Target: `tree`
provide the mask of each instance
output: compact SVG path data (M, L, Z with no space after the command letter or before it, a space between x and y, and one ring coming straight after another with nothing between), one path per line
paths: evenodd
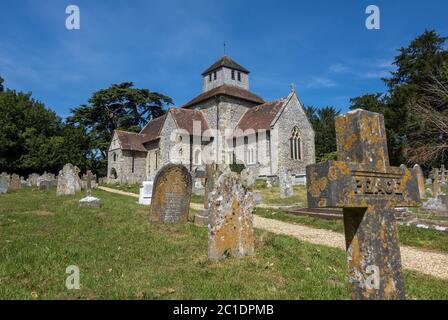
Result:
M410 131L409 145L405 150L411 162L418 162L421 164L429 166L438 166L448 160L448 64L445 64L444 68L436 73L438 74L431 77L431 81L422 88L424 94L410 102L409 108L413 116L414 121L410 122L409 132Z
M78 107L71 110L72 115L66 120L71 124L75 126L83 126L91 141L91 145L92 155L99 161L103 160L104 167L108 147L112 138L113 131L117 129L125 130L133 132L139 132L148 121L164 114L164 107L172 104L171 98L159 93L144 89L133 88L133 82L125 82L118 84L113 84L109 88L100 90L94 93L89 100L89 104Z
M0 93L4 91L4 85L3 87L4 80L0 75Z
M77 129L64 124L60 118L52 111L46 108L44 104L33 99L30 94L8 90L0 93L0 171L14 172L25 175L34 172L44 172L42 171L57 172L66 162L71 162L79 166L83 166L82 153L88 143L85 134Z
M381 79L386 83L388 89L386 93L369 94L351 99L351 109L361 108L372 111L383 113L388 137L389 154L391 164L396 165L407 163L411 165L416 162L424 162L424 155L420 153L421 157L411 156L410 147L415 145L413 141L423 141L425 134L429 128L424 128L431 123L423 120L415 112L415 107L417 100L424 104L430 104L430 110L441 112L446 106L437 105L434 100L425 98L432 93L427 90L427 86L433 83L435 79L440 79L441 71L448 60L448 51L443 48L447 38L440 36L434 31L425 31L424 33L412 40L408 46L400 49L393 62L397 69L392 72L390 77ZM413 110L410 105L414 105Z
M312 125L315 132L315 147L316 161L318 162L336 158L336 147L335 124L335 117L341 113L333 107L329 106L321 108L317 108L312 106L305 107L305 111Z

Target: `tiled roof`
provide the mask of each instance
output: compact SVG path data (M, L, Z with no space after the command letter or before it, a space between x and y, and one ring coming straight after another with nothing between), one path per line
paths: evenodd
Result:
M138 151L148 151L144 148L143 144L143 141L144 135L143 135L136 133L128 132L119 130L115 130L115 134L116 133L119 140L120 141L121 149L125 150Z
M202 75L208 74L209 73L221 67L226 67L240 71L248 74L250 70L248 70L237 63L228 56L224 55L203 72Z
M243 131L250 129L257 130L269 130L272 122L282 107L286 99L280 99L274 101L265 103L251 108L246 112L240 120L236 127L237 131L239 129Z
M176 122L179 127L185 130L192 135L193 133L193 121L200 122L201 127L201 135L205 131L209 129L208 123L207 122L202 111L200 110L194 110L178 108L172 108L168 109L174 117Z
M222 95L226 95L234 97L252 102L259 104L264 103L263 99L255 94L247 90L238 87L227 85L223 85L210 90L205 92L199 95L188 102L181 108L188 108L206 100L216 96Z
M140 134L144 135L144 141L145 143L156 139L160 136L160 132L162 128L166 118L166 114L152 120L144 127L140 133Z

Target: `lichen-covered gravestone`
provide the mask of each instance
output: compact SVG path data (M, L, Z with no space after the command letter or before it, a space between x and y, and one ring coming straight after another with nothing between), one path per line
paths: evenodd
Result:
M64 165L63 169L59 172L57 183L57 195L73 195L76 193L77 187L77 174L76 174L74 166L72 164L68 163L68 164Z
M0 176L0 194L6 194L8 191L10 184L10 177L8 174L4 173L3 172Z
M329 161L307 166L307 194L309 207L334 207L343 208L344 222L349 274L350 291L352 299L404 299L405 295L400 252L394 207L407 207L418 206L420 200L417 179L410 169L403 167L390 167L389 162L386 134L383 115L358 109L336 118L336 136L338 161Z
M186 223L188 218L190 201L192 189L192 178L186 167L182 165L173 164L169 164L160 169L155 178L151 202L149 217L149 223L166 223L173 222Z
M252 193L244 187L241 180L241 176L234 172L224 171L219 177L215 183L214 190L210 193L209 222L209 242L208 253L209 259L220 259L229 256L243 256L254 252L253 215L253 208L254 206Z
M279 185L280 193L280 198L282 199L287 198L293 196L293 185L292 178L290 174L286 168L282 167L278 170Z
M20 176L16 174L12 174L10 182L9 190L14 191L15 191L21 188L21 181Z

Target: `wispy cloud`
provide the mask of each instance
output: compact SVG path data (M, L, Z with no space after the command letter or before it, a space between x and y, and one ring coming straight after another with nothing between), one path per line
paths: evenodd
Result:
M336 82L326 77L313 77L309 83L307 85L308 88L327 88L334 87L338 84Z
M348 73L352 71L352 68L346 65L339 63L335 64L334 64L329 67L328 70L329 73L337 73L335 74L344 73Z

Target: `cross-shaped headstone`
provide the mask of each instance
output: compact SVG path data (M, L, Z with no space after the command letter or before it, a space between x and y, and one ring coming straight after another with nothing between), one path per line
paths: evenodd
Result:
M345 234L349 274L350 291L352 299L405 299L405 294L397 229L394 214L394 207L407 207L418 206L420 199L416 174L405 167L390 167L389 162L386 134L383 115L358 109L336 118L336 134L338 161L329 161L307 166L307 194L309 207L332 207L343 208Z
M87 194L89 196L91 196L92 184L93 175L91 171L89 170L88 169L86 174L87 176L87 184L86 182Z

